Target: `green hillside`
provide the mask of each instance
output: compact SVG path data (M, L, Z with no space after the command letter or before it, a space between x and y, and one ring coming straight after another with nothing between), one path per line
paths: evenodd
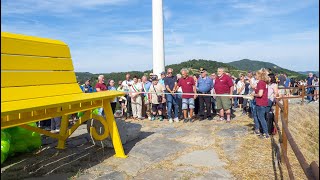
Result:
M189 75L195 74L199 74L199 70L201 67L207 69L208 73L210 74L214 72L216 73L218 67L223 67L227 69L225 70L238 78L239 73L244 72L244 73L250 70L255 71L263 67L272 69L273 72L278 73L286 73L291 77L301 79L306 78L306 76L299 73L282 68L271 63L259 61L245 60L236 61L229 63L224 63L210 60L206 60L200 59L199 60L193 59L194 60L189 60L178 64L174 64L168 65L164 68L173 68L175 74L180 73L181 68L189 68ZM106 73L102 73L105 77L106 81L110 79L115 80L117 86L119 80L124 80L126 73L130 73L132 77L136 75L141 78L144 75L148 75L153 70L148 70L143 72L139 71L119 72ZM94 74L87 72L76 72L77 79L81 84L85 82L85 80L89 79L93 82L93 86L96 82L99 74Z
M256 71L262 68L269 68L271 69L273 73L278 73L276 74L284 73L288 75L291 78L303 79L307 77L306 76L300 73L283 68L280 67L272 63L260 61L246 59L242 59L242 60L230 62L231 63L226 63L228 64L231 66L232 66L237 69L247 71L251 70L252 71Z

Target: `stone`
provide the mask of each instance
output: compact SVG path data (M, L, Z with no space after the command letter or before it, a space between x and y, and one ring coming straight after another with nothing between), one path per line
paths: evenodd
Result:
M139 144L132 148L130 152L131 155L136 156L140 154L141 155L148 156L151 162L158 162L164 159L168 156L184 149L189 146L179 142L163 138L157 138L157 139L141 144Z
M228 159L230 159L234 161L236 161L238 157L237 153L236 153L237 151L240 147L240 141L238 140L225 140L222 145L223 150L225 155L227 155Z
M176 165L182 164L185 165L191 165L197 167L207 167L211 168L216 167L221 167L227 164L225 164L225 163L220 160L216 152L212 150L197 150L199 151L194 151L192 152L181 156L177 159L172 162Z
M152 169L140 174L136 177L133 179L142 180L150 180L148 179L156 180L173 179L175 180L182 179L183 175L181 172L176 171L172 171L165 169L167 170L161 169Z
M181 138L176 138L176 140L181 142L190 144L205 147L207 147L214 144L215 143L215 139L214 138L211 134L197 133L192 133L185 136L179 137Z
M231 127L223 129L222 129L219 131L218 131L217 135L220 136L224 137L228 137L232 138L233 137L237 137L246 136L244 135L248 134L248 127L244 126L237 125L232 127Z
M125 172L127 174L132 176L136 176L140 170L144 169L146 167L152 163L148 162L145 158L138 158L133 156L129 156L129 157L122 161L121 162L116 168L119 171Z
M219 169L215 169L210 171L210 172L195 178L191 178L194 180L209 180L207 179L214 180L224 180L235 179L229 172L224 169L220 168Z
M122 143L122 144L126 144L126 143L135 139L138 138L142 126L139 124L138 124L127 122L119 118L117 118L116 121L119 133ZM99 146L108 147L113 148L113 144L110 136L104 140L100 141L98 141L94 140L96 145ZM94 122L93 120L93 126L97 129L99 129L102 125L100 122L95 120ZM91 121L88 121L88 130L91 125ZM105 130L100 131L103 133L104 131Z
M114 172L104 175L96 179L99 180L125 180L127 176L126 174L122 172L114 171Z
M192 166L178 166L176 169L175 167L176 171L183 172L191 172L192 174L196 174L202 172L200 170Z

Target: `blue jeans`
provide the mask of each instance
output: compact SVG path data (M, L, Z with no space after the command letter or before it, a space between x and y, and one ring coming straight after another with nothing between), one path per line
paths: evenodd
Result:
M269 99L268 100L268 106L266 108L266 113L270 112L272 109L273 103L274 102Z
M260 128L260 123L262 127L262 129L264 134L268 134L268 130L265 116L266 112L266 106L258 106L258 105L255 107L258 118L257 117L258 121L256 122L255 120L255 130L259 130Z
M254 120L254 122L258 122L258 119L256 109L256 102L254 98L253 100L251 100L249 101L249 105L251 110L251 114Z
M312 93L312 87L308 87L307 90L308 91L305 93L310 94ZM307 99L310 101L312 101L312 97L314 96L307 96Z
M166 97L167 109L168 119L172 118L172 104L174 107L174 118L178 118L178 113L179 109L178 104L178 100L177 95L167 94L166 93Z

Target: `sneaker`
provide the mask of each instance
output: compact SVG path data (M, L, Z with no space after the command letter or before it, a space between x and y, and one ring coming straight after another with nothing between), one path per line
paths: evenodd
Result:
M153 118L149 116L148 119L151 120Z
M187 118L182 121L185 123L186 123L190 120L188 119Z
M255 130L254 133L255 134L259 136L261 135L260 131L259 130Z
M262 139L268 139L269 137L269 135L267 134L263 134L263 135L259 137Z
M206 119L210 121L214 119L212 117L208 117L208 118Z
M163 117L161 115L159 118L159 121L163 121Z
M173 123L173 119L171 117L169 120L169 123Z
M225 120L224 117L219 117L221 118L218 120L223 121Z
M189 119L189 120L192 124L195 120L196 119Z
M153 121L156 119L155 116L152 116L150 120Z
M175 118L174 119L175 122L179 122L179 118L177 117Z

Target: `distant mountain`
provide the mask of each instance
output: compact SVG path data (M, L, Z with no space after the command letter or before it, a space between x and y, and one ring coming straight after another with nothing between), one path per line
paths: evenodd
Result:
M319 71L298 71L298 73L305 75L307 75L311 72L311 73L316 74L316 76L320 77L319 76Z
M209 60L205 60L201 59L197 60L193 59L177 64L166 65L165 69L170 68L174 69L174 74L178 74L182 68L188 68L190 75L195 74L199 74L199 68L203 68L207 69L208 73L210 74L217 71L217 68L222 67L226 68L226 71L235 76L238 77L240 73L245 73L249 70L255 71L260 69L263 67L272 69L273 72L278 73L286 73L290 77L301 79L307 78L305 77L307 76L296 72L285 69L271 63L259 61L254 61L246 59L229 63L225 63ZM106 80L113 79L118 86L118 81L124 80L127 73L131 73L131 77L136 76L140 78L144 75L148 75L152 70L142 71L117 72L107 73L99 73L104 75ZM91 79L94 86L99 74L94 74L87 72L76 72L77 79L80 83L84 83L87 79Z
M231 63L227 63L235 68L240 70L247 71L251 70L252 71L256 71L262 68L269 68L271 69L273 73L278 73L276 74L284 73L288 75L291 78L303 79L307 77L306 76L300 73L290 70L280 67L272 63L260 61L246 59L242 59L242 60L230 62Z

